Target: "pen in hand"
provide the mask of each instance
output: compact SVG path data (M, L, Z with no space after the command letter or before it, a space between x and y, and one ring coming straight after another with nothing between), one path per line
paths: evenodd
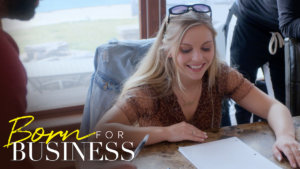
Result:
M149 134L147 134L140 143L139 143L134 152L134 158L136 158L139 153L144 146L147 141L149 137Z

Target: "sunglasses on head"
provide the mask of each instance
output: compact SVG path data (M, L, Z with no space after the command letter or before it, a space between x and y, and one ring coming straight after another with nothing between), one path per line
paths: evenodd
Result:
M203 4L194 4L192 5L177 5L170 8L169 9L168 22L169 24L170 19L170 15L178 15L186 13L190 11L191 10L195 12L202 13L209 13L210 17L212 17L212 14L211 7L207 5Z

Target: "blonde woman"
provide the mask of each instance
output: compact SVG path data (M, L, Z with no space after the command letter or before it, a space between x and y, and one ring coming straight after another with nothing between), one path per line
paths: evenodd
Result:
M193 5L181 5L175 6L169 9L169 15L165 20L156 38L155 42L147 54L141 62L136 72L127 80L119 97L116 103L104 116L97 124L95 130L111 130L115 131L120 130L124 131L124 140L134 140L135 146L146 134L150 135L147 145L164 141L175 142L187 140L202 142L208 137L205 131L219 128L221 120L221 100L226 97L231 98L246 109L255 114L267 120L274 131L276 136L276 142L274 143L273 150L274 156L279 160L283 159L281 153L285 153L292 167L300 166L299 144L295 139L295 133L290 113L286 107L277 101L269 97L258 89L235 70L220 62L216 53L215 39L216 33L212 25L211 18L211 8L203 4L197 4Z

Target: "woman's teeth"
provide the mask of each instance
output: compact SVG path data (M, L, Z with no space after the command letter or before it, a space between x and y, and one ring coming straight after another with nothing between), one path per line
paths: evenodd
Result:
M187 66L193 69L198 69L203 68L201 67L205 64L203 64L196 66L189 65Z

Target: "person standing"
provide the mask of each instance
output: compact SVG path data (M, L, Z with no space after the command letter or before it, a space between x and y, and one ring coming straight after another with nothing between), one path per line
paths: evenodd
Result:
M25 113L27 104L26 101L26 94L27 92L26 87L27 79L25 70L19 58L19 50L17 45L13 38L3 30L1 22L0 23L0 80L1 78L0 87L0 106L1 116L0 120L1 126L1 136L6 139L1 139L1 161L4 161L4 166L15 169L20 168L34 168L28 161L11 162L12 156L11 148L8 149L3 147L7 142L11 129L12 124L9 124L9 120L21 116ZM32 18L35 13L35 8L39 5L39 0L0 0L0 19L6 18L13 19L24 20L28 20Z
M255 83L256 79L257 70L268 62L270 70L271 77L275 98L284 104L285 102L285 71L284 58L283 37L287 37L300 39L300 1L294 0L237 0L231 9L237 17L237 20L233 35L232 42L230 50L231 54L231 65L234 67L248 79L253 83ZM252 114L236 104L236 118L238 124L249 123ZM258 120L258 118L254 117L254 121Z

